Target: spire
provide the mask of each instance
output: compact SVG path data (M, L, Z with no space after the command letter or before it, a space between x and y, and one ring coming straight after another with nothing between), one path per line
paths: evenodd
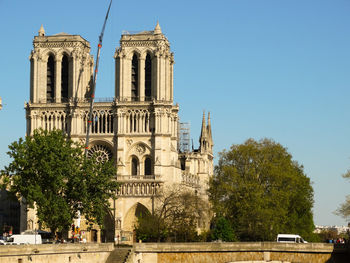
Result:
M205 115L205 111L203 111L202 126L201 130L200 141L203 141L201 140L207 137L206 130L206 126Z
M43 26L42 24L38 32L39 34L37 35L41 36L45 36L45 31L43 27Z
M208 112L208 121L207 130L208 138L210 141L211 142L212 142L212 138L211 125L210 112Z
M207 130L205 116L205 112L203 111L202 125L200 139L199 137L200 148L199 146L200 152L202 152L206 151L207 147L207 141L208 143L207 136Z
M157 24L154 30L154 34L162 34L162 32L158 21L157 20Z

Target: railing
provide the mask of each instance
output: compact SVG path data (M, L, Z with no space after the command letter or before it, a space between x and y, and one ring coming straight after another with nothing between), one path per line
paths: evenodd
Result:
M131 31L123 30L122 33L122 35L128 35L143 34L151 34L154 32L152 31Z
M136 96L119 96L115 98L117 99L116 100L120 102L133 102L148 101L152 101L157 99L153 96L142 96L144 97Z
M79 102L86 103L90 101L86 98L81 98L71 97L69 98L62 98L61 97L60 102L56 102L58 103L62 103ZM94 101L97 102L109 102L111 103L115 101L115 98L113 97L102 97L100 98L95 98ZM47 99L40 99L39 98L38 103L41 103L56 104L55 98L49 98ZM34 103L31 101L29 101L29 103Z
M114 101L114 97L105 97L103 98L95 98L94 101L97 102L113 102Z
M117 179L118 181L122 180L120 181L127 180L153 180L157 177L154 175L135 175L137 176L133 175L117 175Z
M125 196L134 197L150 197L155 196L158 194L163 183L161 182L149 182L142 181L138 182L123 182L117 191L117 196L122 196L127 197Z
M195 188L199 188L200 186L200 180L198 175L195 175L185 171L182 171L182 183L187 186L189 186Z

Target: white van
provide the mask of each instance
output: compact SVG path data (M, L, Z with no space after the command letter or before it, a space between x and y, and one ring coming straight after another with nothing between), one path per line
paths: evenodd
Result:
M21 235L17 234L19 235L13 235L8 238L7 244L19 245L22 244L42 244L42 242L41 235L37 234L33 234Z
M301 236L293 234L278 234L277 238L277 242L286 243L308 243L308 242L304 240Z

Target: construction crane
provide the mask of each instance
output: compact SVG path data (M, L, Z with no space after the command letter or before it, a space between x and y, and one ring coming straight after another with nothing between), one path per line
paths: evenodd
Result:
M100 53L102 46L103 37L105 28L109 13L112 4L112 0L111 0L108 8L104 22L101 33L99 37L99 41L98 46L96 60L95 68L93 77L93 81L91 89L90 107L87 128L86 139L85 152L85 156L87 157L89 146L89 138L90 130L92 123L93 111L93 107L95 94L96 82L98 70L99 63Z

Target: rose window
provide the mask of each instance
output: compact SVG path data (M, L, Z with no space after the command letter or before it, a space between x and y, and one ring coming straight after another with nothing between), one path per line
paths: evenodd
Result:
M90 148L88 152L88 156L89 158L93 157L96 158L97 162L105 162L112 159L112 153L109 148L103 145L94 145L94 146Z

